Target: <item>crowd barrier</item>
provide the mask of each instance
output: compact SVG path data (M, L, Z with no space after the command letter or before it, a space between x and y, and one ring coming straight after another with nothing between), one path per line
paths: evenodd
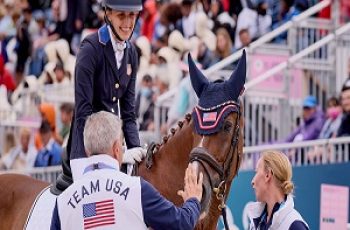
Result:
M254 170L257 161L262 152L268 150L278 150L287 154L291 161L293 167L316 165L325 165L337 163L345 163L350 161L350 137L342 137L340 138L327 139L321 140L307 141L292 143L278 144L258 146L248 147L244 147L243 152L243 160L240 169L244 171ZM40 180L43 180L51 183L56 181L58 174L62 171L61 166L53 166L51 167L35 168L28 170L17 171L13 170L4 171L0 171L0 173L18 173L28 175Z

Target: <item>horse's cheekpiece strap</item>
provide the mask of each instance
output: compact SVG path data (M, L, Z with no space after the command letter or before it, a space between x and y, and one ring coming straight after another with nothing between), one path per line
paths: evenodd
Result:
M195 107L192 113L192 116L194 120L195 128L196 132L200 135L207 135L212 134L217 132L221 129L223 122L224 119L232 112L239 112L239 107L237 103L231 102L233 103L225 103L221 105L217 106L215 106L212 108L202 108L198 106Z

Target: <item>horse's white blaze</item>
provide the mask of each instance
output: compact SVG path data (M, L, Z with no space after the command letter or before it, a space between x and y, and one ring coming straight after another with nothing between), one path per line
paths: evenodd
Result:
M203 135L202 138L198 146L199 147L203 147L204 137Z

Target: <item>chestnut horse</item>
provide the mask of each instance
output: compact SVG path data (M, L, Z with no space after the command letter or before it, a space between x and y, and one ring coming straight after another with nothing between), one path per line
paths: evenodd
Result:
M227 81L215 82L209 82L197 68L189 54L189 62L191 82L199 98L199 103L191 115L187 114L184 120L178 122L177 128L171 129L171 134L164 138L162 143L153 146L148 153L146 159L138 166L138 173L156 187L162 195L179 206L183 202L181 197L176 192L184 187L183 180L186 168L189 162L196 162L198 171L203 172L204 177L203 184L202 213L201 218L197 224L195 229L215 229L234 177L238 173L243 146L242 129L243 131L242 106L237 102L245 81L246 67L245 51L243 55L235 71ZM0 229L23 229L27 216L36 197L48 184L23 175L5 174L0 176Z

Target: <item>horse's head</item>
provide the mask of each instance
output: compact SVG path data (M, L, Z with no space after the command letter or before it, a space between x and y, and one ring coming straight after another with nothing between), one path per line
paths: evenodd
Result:
M240 155L242 154L243 140L240 130L243 123L241 119L241 108L238 98L243 91L246 77L246 63L245 50L236 69L227 81L221 81L209 82L200 70L195 65L190 55L188 56L189 63L191 83L200 101L192 113L195 129L193 146L197 146L191 151L190 158L190 162L196 162L199 171L203 171L204 179L202 205L202 211L207 213L212 195L216 195L217 201L220 205L224 205L225 199L234 176L237 174L240 163Z

